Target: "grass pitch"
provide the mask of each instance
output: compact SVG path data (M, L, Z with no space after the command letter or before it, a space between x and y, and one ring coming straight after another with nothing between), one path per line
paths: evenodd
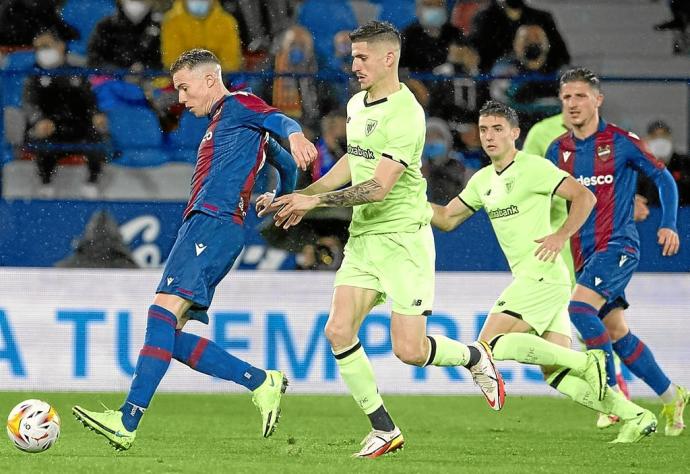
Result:
M209 473L446 473L506 472L511 474L541 472L554 473L597 473L688 472L690 468L690 431L676 438L664 437L662 423L658 433L634 445L607 445L616 436L617 426L602 431L595 429L595 414L562 398L509 396L502 412L491 412L482 398L461 396L385 396L386 405L405 435L406 445L404 451L376 460L363 460L350 458L369 429L368 422L349 396L291 396L288 391L277 432L269 439L260 438L260 416L247 395L194 395L158 394L138 431L135 446L127 452L117 453L100 437L82 427L71 415L71 406L77 403L89 409L98 409L100 401L113 408L118 407L124 394L18 393L0 393L0 413L4 417L16 403L28 398L41 398L54 405L63 420L59 443L43 454L26 454L16 449L8 439L0 439L0 473ZM657 414L661 406L642 403Z

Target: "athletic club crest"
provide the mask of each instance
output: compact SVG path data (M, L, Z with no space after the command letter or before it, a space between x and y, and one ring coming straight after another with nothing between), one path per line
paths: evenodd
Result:
M596 150L597 156L601 160L605 161L610 158L611 154L611 146L608 144L604 145L598 145Z
M511 178L507 178L504 182L506 191L506 193L510 193L513 190L515 182L515 178L513 177L509 177Z
M377 120L369 119L368 119L365 126L365 132L366 136L369 136L373 132L376 127L377 123Z

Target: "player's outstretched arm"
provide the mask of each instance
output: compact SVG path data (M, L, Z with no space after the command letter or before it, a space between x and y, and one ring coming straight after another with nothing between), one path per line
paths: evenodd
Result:
M294 194L276 199L275 206L283 206L274 217L277 226L281 226L285 229L298 223L306 212L316 207L350 207L367 203L383 201L406 168L402 163L389 159L382 159L375 170L373 178L363 182L340 190L321 193L312 195Z
M534 253L541 261L554 261L562 249L566 241L582 226L587 219L596 203L596 196L584 186L575 180L571 175L564 178L555 190L555 194L571 202L570 208L567 219L560 228L555 233L535 240L540 245Z
M433 214L431 224L435 227L443 231L447 232L456 228L467 219L474 214L474 210L469 208L460 198L456 197L444 206L432 203L430 203L433 210Z

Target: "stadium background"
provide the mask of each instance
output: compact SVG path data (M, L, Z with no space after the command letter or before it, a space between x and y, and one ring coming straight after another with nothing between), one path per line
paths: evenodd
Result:
M39 391L126 391L144 332L144 315L179 223L194 159L195 139L203 125L186 116L187 135L175 138L178 147L122 145L125 153L107 164L98 199L82 200L76 190L84 175L82 167L63 163L55 179L56 197L41 199L33 164L20 144L8 139L13 107L21 106L19 88L33 67L25 68L32 51L22 51L14 58L25 63L24 69L4 56L1 99L5 120L0 146L4 165L0 209L0 390L30 394ZM188 327L194 332L213 339L231 352L260 366L285 370L293 383L293 393L345 393L322 332L329 306L333 273L329 271L294 271L300 257L293 250L270 246L260 232L261 223L251 215L248 244L234 271L220 284L211 311L211 325ZM603 117L642 135L649 121L660 119L672 125L676 152L688 153L690 96L690 61L687 54L672 54L674 36L669 32L653 32L653 25L668 18L665 2L609 0L576 2L531 0L529 5L551 11L570 50L572 64L590 67L602 76L605 99ZM658 360L675 382L689 387L687 304L690 299L690 209L679 209L680 254L672 258L660 258L655 234L661 211L652 205L649 218L638 225L642 241L642 261L627 294L632 305L628 313L630 325L653 349ZM430 332L439 331L467 342L474 339L491 304L511 277L486 219L480 215L452 234L437 236L438 281L434 316L429 319ZM392 354L388 330L388 306L381 306L366 321L361 336L384 393L477 394L466 373L452 369L417 369L402 365ZM69 269L52 267L72 254L96 212L107 210L139 269ZM174 364L162 385L162 391L201 392L238 392L234 386L194 374ZM536 369L502 363L510 394L556 394L543 383ZM112 4L111 0L67 0L63 6L71 21L93 23L88 5ZM228 73L228 80L256 86L273 79L275 71L265 70ZM626 372L633 396L649 397L653 392ZM345 84L348 79L321 73L317 80ZM126 137L141 131L121 117ZM399 1L399 5L414 14L414 1ZM266 176L257 190L270 186L272 176ZM337 3L369 3L375 7L387 2L332 2ZM93 74L94 70L84 69L80 74ZM326 16L327 1L321 2Z

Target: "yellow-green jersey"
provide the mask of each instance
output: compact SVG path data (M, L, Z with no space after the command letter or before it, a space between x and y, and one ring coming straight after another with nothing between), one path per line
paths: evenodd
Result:
M430 222L433 212L426 199L426 181L421 172L421 158L426 132L424 111L407 87L402 83L399 90L383 99L367 103L365 90L351 97L347 107L347 156L353 185L372 179L378 163L383 159L390 159L405 165L405 170L383 201L354 206L349 235L376 234L398 232L413 232Z
M552 196L558 187L569 175L542 157L519 151L516 155L514 161L499 173L492 165L486 166L472 176L465 189L458 196L464 204L476 212L483 207L490 219L500 245L507 259L514 277L525 277L548 283L570 285L570 279L568 269L560 254L554 263L540 261L534 254L539 245L535 240L553 233L550 217Z

